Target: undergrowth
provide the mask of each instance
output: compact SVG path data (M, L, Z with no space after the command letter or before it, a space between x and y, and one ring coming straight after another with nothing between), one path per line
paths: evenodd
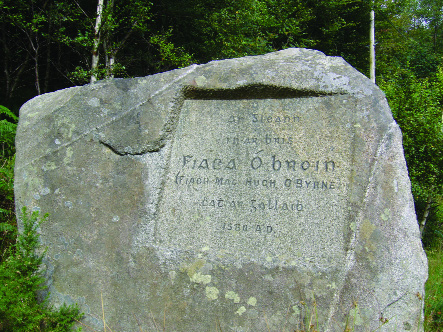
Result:
M15 242L16 236L16 225L14 199L14 186L13 188L14 176L15 146L14 143L18 117L12 112L4 106L0 105L0 190L0 263L4 261L6 250Z
M38 212L28 213L24 208L21 219L23 230L18 236L16 242L7 249L5 258L0 265L0 332L23 332L38 331L57 332L70 331L74 323L82 317L77 306L63 306L56 311L48 305L46 299L41 303L37 298L37 292L45 288L43 284L44 279L43 272L40 268L44 253L39 253L39 236L36 230L46 217L40 218Z

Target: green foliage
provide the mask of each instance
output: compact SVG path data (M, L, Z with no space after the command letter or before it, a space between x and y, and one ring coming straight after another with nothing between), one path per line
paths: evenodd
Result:
M262 1L248 0L234 1L226 1L225 6L215 11L211 11L207 16L202 27L204 33L214 36L212 38L208 38L205 42L206 47L210 50L215 53L216 58L228 58L239 57L247 55L262 54L273 50L272 41L276 36L276 17L270 10L271 1Z
M303 47L319 49L329 55L340 55L360 70L367 71L367 31L369 2L364 0L170 0L153 2L141 0L105 0L100 31L96 34L94 30L97 13L97 1L87 1L3 0L0 4L0 21L2 28L0 39L3 60L0 65L0 96L6 105L18 105L38 94L87 82L93 73L97 78L141 76L185 66L191 63L202 63L216 59L255 55L291 47ZM99 40L98 54L100 67L91 73L94 40Z
M353 66L364 73L368 72L369 64L369 55L368 46L370 1L350 0L336 0L316 1L312 0L307 2L307 6L311 9L311 14L313 17L304 33L316 42L308 46L324 52L328 55L334 55L342 57Z
M186 1L182 0L166 0L158 10L163 15L187 18L179 20L172 20L175 34L172 38L174 43L188 50L192 49L195 58L202 62L217 59L237 57L262 54L291 47L304 47L318 49L330 55L339 55L343 56L358 68L364 69L368 66L362 62L368 57L363 47L367 42L367 29L363 27L369 16L369 7L367 2L359 0L331 0L325 1L287 0L221 0L217 1L201 0ZM179 33L186 30L186 34Z
M5 107L0 105L0 116L3 116L7 118L0 120L0 142L1 146L0 155L0 235L0 262L2 262L7 248L14 242L16 235L16 225L14 199L14 186L13 188L15 151L14 143L16 128L17 117L8 109Z
M111 76L128 77L124 66L120 63L116 63L112 67L107 67L102 64L98 66L95 70L89 70L79 66L75 68L75 70L67 74L71 81L81 85L89 83L92 73L96 76L98 80L109 78Z
M0 238L0 262L2 262L7 248L14 242L16 235L16 221L15 217L14 194L13 186L14 172L14 158L1 159L0 167Z
M12 156L15 152L14 145L15 134L17 125L18 117L13 114L9 109L4 106L0 105L0 118L4 116L4 119L0 120L0 148L1 154L3 158Z
M426 295L425 302L425 331L443 331L443 276L443 250L427 252L429 268L429 277L427 282L425 291Z
M70 331L75 321L81 318L78 308L74 306L69 307L63 306L58 311L54 311L44 303L39 302L36 295L38 291L44 289L43 283L44 279L40 267L44 253L39 252L39 236L37 230L40 224L45 221L46 215L40 220L38 212L28 213L24 208L21 218L23 230L18 237L17 242L10 247L7 258L0 264L0 331L28 332L33 331Z
M159 71L164 70L176 68L182 68L190 65L193 61L192 56L188 53L181 47L177 47L169 40L172 35L172 28L164 33L151 36L150 40L151 44L156 46L160 55L161 59L156 65Z
M23 209L22 218L23 231L17 238L17 225L15 216L14 195L13 189L15 150L14 145L17 117L7 108L0 105L0 114L4 119L0 121L0 142L1 146L0 155L0 241L0 332L48 331L55 332L70 331L74 322L82 317L76 307L63 306L56 311L47 306L45 300L42 304L37 298L37 292L43 290L43 271L39 269L43 258L43 253L38 253L39 243L37 229L44 218L39 221L38 212L29 214Z
M389 80L379 79L379 85L385 92L391 107L393 114L403 133L403 143L414 197L416 202L417 214L420 219L424 213L429 196L435 202L443 190L443 150L442 111L441 100L443 100L443 71L438 72L435 79L418 79L411 70L403 69L397 71Z
M422 241L426 248L441 248L443 241L442 231L443 227L442 200L443 190L443 165L442 161L443 133L443 82L442 65L443 45L440 40L443 33L443 23L442 0L403 0L393 1L375 0L376 26L377 82L385 92L396 120L402 129L405 155L409 170L417 215L423 231Z
M429 250L434 250L443 251L443 196L437 196L436 201L432 205L431 212L427 221L424 231L422 240L425 247Z

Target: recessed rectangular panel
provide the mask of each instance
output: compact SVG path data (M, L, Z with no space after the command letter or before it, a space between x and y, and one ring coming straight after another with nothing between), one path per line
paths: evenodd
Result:
M183 106L173 145L156 234L157 244L162 247L192 249L207 248L220 257L232 258L247 257L258 260L269 260L278 257L294 265L308 265L326 269L340 263L345 253L345 237L347 225L347 185L351 162L352 120L340 110L350 106L349 97L329 97L286 99L212 100L186 100Z

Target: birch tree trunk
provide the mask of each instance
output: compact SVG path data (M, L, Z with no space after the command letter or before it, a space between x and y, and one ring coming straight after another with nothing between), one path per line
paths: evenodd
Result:
M421 219L419 227L420 231L420 237L423 238L423 235L427 220L429 216L433 201L432 199L432 195L430 194L429 194L426 205L422 220Z
M96 22L94 30L94 42L92 54L91 71L91 77L90 81L91 83L96 81L97 80L96 73L95 73L98 67L99 61L99 56L100 34L100 29L102 21L102 17L104 2L104 0L98 0Z
M375 83L375 21L375 14L373 8L370 13L370 78L373 83Z

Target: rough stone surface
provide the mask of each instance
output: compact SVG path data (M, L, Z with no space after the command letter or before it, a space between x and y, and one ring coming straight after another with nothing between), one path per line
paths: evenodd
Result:
M310 50L289 49L261 56L217 61L142 78L107 80L59 91L34 98L22 107L17 135L16 184L17 209L26 206L51 214L49 220L41 226L41 242L48 247L45 263L51 304L79 303L86 316L84 323L99 330L103 328L101 297L107 324L115 331L292 331L311 321L322 331L344 331L347 324L354 331L422 331L424 282L427 276L427 261L421 246L399 128L393 119L383 93L365 77L341 59Z

